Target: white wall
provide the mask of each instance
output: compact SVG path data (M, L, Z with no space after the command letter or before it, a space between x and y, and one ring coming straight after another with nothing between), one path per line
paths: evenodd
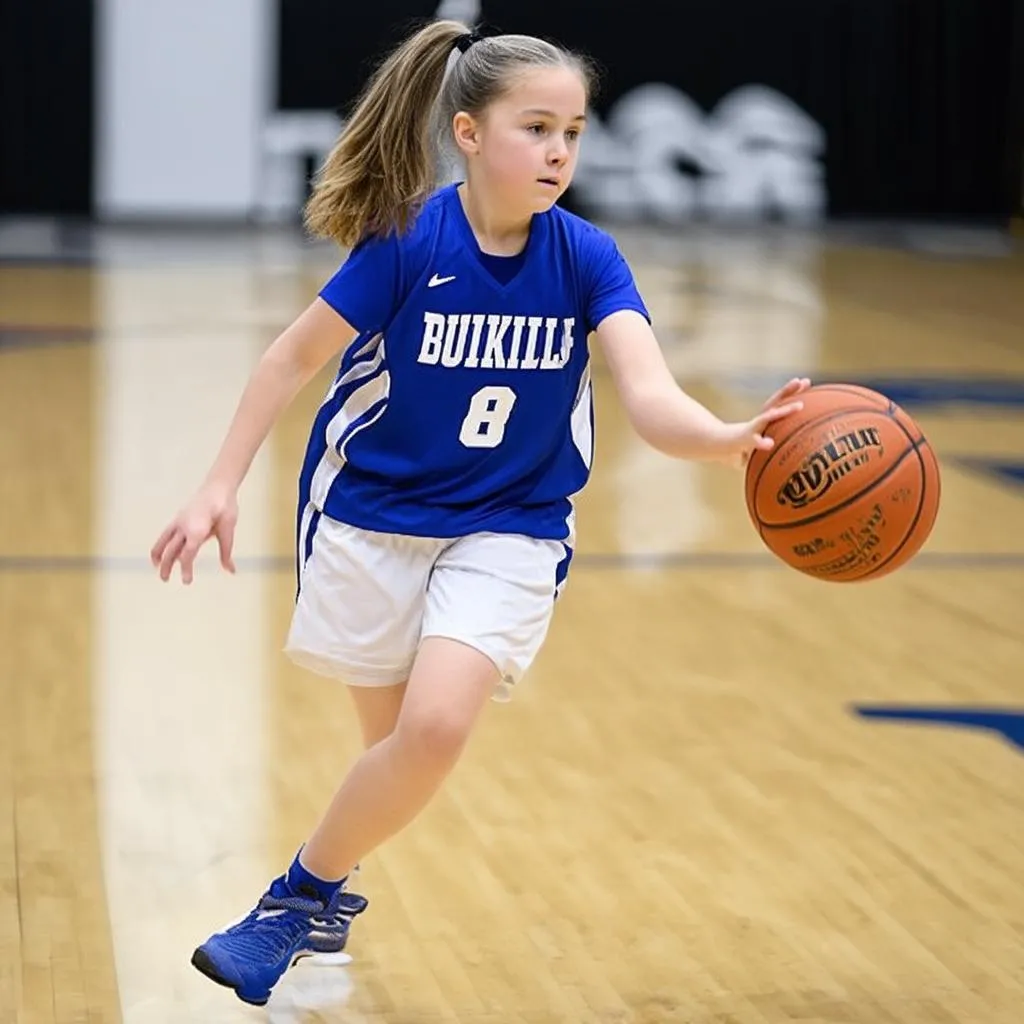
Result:
M300 210L306 187L307 157L319 163L336 140L342 122L330 111L274 112L277 21L274 0L98 0L98 111L96 208L102 217L293 220ZM576 194L595 219L655 219L682 224L699 214L712 220L755 220L771 213L802 224L818 221L828 206L822 157L828 145L824 129L786 96L754 83L734 90L707 113L673 86L646 82L620 97L603 119L593 115L576 176ZM436 14L476 21L478 0L442 0ZM681 171L679 157L702 167L700 178Z
M97 24L97 79L98 103L96 190L97 212L107 217L245 217L255 208L260 189L261 135L273 90L272 0L99 0Z

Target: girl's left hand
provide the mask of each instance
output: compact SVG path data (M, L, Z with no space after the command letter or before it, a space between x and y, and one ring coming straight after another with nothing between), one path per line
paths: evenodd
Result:
M770 450L774 445L775 441L764 433L765 428L771 423L802 409L804 404L797 397L811 386L809 378L794 378L768 398L763 405L760 413L749 421L742 423L725 423L716 440L716 456L722 461L740 468L745 466L754 450Z

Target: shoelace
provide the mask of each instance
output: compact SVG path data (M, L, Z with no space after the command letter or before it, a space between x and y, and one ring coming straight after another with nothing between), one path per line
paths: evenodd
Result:
M258 912L277 910L288 910L297 912L306 916L311 916L319 914L325 910L323 902L296 896L282 897L275 897L267 893L261 899L257 907Z
M233 936L235 947L248 956L260 959L269 954L275 958L280 956L294 938L296 929L309 929L313 947L325 952L337 951L343 945L344 937L352 918L366 909L368 901L365 897L339 889L328 903L298 896L276 897L268 893L262 897L253 915L236 929ZM298 915L290 920L287 928L283 928L280 913L260 921L260 914L275 911L290 911Z
M321 905L317 913L310 915L315 928L324 927L331 930L347 931L352 919L357 915L365 910L368 905L368 901L365 897L339 889L329 903L325 906Z
M301 931L308 929L310 916L323 910L322 902L296 897L276 897L266 894L249 917L229 930L231 948L238 954L258 962L269 959L274 960L280 958ZM276 912L262 921L259 915L275 911L293 911L297 916L288 918Z
M363 912L368 907L368 899L358 894L339 889L326 905L321 901L296 896L276 897L268 893L263 896L257 908L258 912L281 910L294 911L308 918L319 926L336 927L347 927L353 917Z
M335 912L351 918L363 912L368 907L368 901L364 896L341 889L332 900L331 905L337 903L337 908Z

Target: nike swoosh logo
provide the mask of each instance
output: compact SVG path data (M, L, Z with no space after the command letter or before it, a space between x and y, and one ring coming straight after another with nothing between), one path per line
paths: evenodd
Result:
M428 287L432 288L449 282L455 280L455 275L444 277L440 277L435 273L428 282Z

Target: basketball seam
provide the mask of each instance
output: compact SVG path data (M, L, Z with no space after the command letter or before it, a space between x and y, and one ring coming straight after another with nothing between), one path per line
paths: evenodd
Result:
M912 444L902 452L897 460L890 465L882 475L872 480L870 484L855 494L845 499L840 503L827 510L797 521L775 524L761 523L766 530L783 531L808 525L826 518L847 507L868 493L891 476L908 456L916 450L916 445Z
M906 545L911 537L923 511L926 494L928 493L928 476L920 451L923 446L931 447L923 433L915 440L911 434L895 415L898 408L897 404L889 398L889 416L910 441L921 468L921 490L918 506L910 526L898 545L881 564L873 567L868 571L858 576L850 578L846 582L856 582L869 579L893 560ZM937 466L937 461L932 448L933 457Z
M800 424L784 437L776 440L773 448L758 471L749 492L752 499L748 501L748 505L755 521L760 525L761 521L757 508L756 496L760 485L761 479L784 444L799 432L805 429L826 423L837 417L848 413L864 411L862 407L852 406L839 409L833 409L819 417ZM876 409L875 412L885 416L885 410Z
M862 407L842 407L800 424L781 438L777 439L773 450L758 470L752 486L747 485L748 503L756 529L763 543L767 543L766 533L771 530L776 533L813 524L842 510L874 491L900 469L907 458L912 454L917 458L921 475L921 482L916 509L908 526L896 547L886 555L883 561L857 576L839 579L815 573L811 568L801 570L820 580L851 583L869 579L884 573L886 568L905 550L921 520L925 505L930 493L927 467L922 453L925 448L931 449L931 460L937 464L933 448L922 433L916 438L897 416L901 408L889 397L879 393L878 397L885 405L868 405L871 410L890 419L910 443L884 473L858 492L828 510L791 523L773 524L764 522L759 516L757 506L757 494L763 477L784 445L795 436L804 431L827 423L851 412L868 411ZM818 390L827 390L864 398L858 387L832 384L819 386ZM941 486L936 479L935 487Z
M897 460L887 469L885 473L859 492L826 511L818 513L805 519L779 524L766 523L760 518L756 505L756 495L761 475L767 470L772 458L779 449L780 442L761 468L754 486L753 493L755 499L752 503L753 516L759 527L770 530L790 529L810 524L828 516L850 504L890 476L915 447L915 442L912 436L890 411L875 408L874 412L879 415L887 416L893 423L911 442L911 447L903 451ZM834 410L821 418L809 421L795 429L793 434L801 430L820 425L849 412L864 411L858 408Z
M921 469L921 488L918 507L907 531L895 549L880 563L861 575L851 578L846 582L855 582L868 579L876 574L892 561L904 548L912 536L921 516L928 491L928 477L920 450L923 446L928 446L928 441L922 436L916 443L909 433L894 419L897 424L912 441L912 449L919 461Z
M812 420L805 424L799 424L789 433L780 438L776 438L776 444L773 450L772 455L777 451L779 447L787 441L804 427L817 421ZM816 393L827 390L840 390L845 394L850 394L860 397L857 393L831 385L823 385L815 389ZM845 407L841 410L833 410L828 415L838 411L848 412L849 411L859 411L860 407L856 406L847 408ZM767 461L771 459L770 455Z
M928 492L928 478L920 451L922 447L931 447L923 434L915 440L912 435L894 414L897 410L897 405L890 400L888 414L895 424L911 442L911 448L904 452L894 469L899 465L911 450L918 458L921 468L921 490L918 505L913 518L905 534L895 549L886 557L884 561L858 576L848 577L841 580L834 580L827 576L817 574L809 569L803 571L815 578L824 581L851 583L865 581L876 575L902 551L911 537L923 511L925 497ZM870 492L877 483L885 480L885 475L869 488L861 492L862 495Z

